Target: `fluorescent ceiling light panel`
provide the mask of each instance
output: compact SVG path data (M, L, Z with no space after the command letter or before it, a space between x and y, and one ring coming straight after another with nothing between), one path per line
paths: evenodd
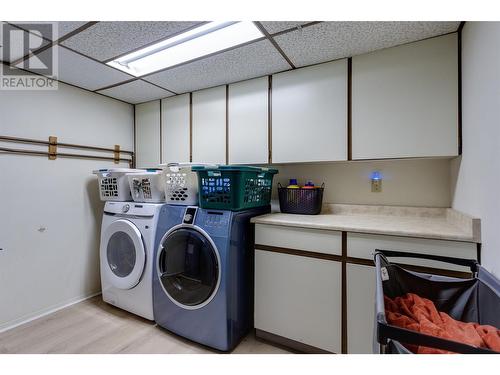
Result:
M121 57L107 64L137 77L186 62L201 57L260 38L264 36L252 21L242 21L240 22L210 22L199 27Z

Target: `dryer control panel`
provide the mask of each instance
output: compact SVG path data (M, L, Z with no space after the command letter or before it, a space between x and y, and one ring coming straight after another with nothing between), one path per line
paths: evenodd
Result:
M228 211L205 209L199 209L197 212L197 216L195 224L206 231L212 236L227 236L229 230L231 225L232 212Z

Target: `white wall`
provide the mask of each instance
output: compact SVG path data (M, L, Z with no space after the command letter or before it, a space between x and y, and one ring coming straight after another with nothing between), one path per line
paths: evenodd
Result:
M91 170L115 166L112 162L75 159L60 159L49 161L46 157L12 155L0 153L0 249L0 304L0 331L19 323L96 293L100 292L99 263L99 243L101 216L103 204L99 199L97 181ZM0 91L0 134L37 139L48 139L49 135L57 136L59 141L108 147L118 144L124 149L133 150L133 106L60 83L58 91ZM22 148L30 146L11 143L0 143L3 147ZM67 149L63 152L81 152Z
M301 164L278 166L279 172L274 181L287 185L289 178L299 178L299 183L304 184L306 179L311 179L317 185L325 183L324 203L369 204L446 207L450 207L450 159L405 159L403 160L392 160L348 162L340 162L324 164ZM378 193L372 193L370 176L373 171L380 171L383 177L382 186L382 191Z
M482 264L500 278L500 237L499 233L500 221L500 123L500 49L500 22L467 22L462 32L462 62L463 152L462 157L453 161L452 206L457 209L481 218L482 244Z

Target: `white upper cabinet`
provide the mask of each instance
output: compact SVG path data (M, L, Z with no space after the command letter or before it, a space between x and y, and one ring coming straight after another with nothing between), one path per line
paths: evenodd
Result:
M160 162L160 101L157 100L141 104L135 106L135 125L136 151L135 155L137 168L156 168Z
M190 162L190 94L183 94L162 100L162 163L179 162Z
M272 162L275 163L347 160L347 59L346 59L272 75Z
M228 138L229 164L268 164L268 76L255 79L241 82L229 85L228 100Z
M192 93L192 152L193 162L198 163L211 163L226 164L226 85L199 91Z
M454 156L458 154L458 53L457 34L451 34L353 57L352 63L352 159L369 159L438 156Z

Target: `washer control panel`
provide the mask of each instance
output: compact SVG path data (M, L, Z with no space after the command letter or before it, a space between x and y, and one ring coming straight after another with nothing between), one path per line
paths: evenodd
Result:
M123 202L117 202L109 201L105 203L104 212L108 214L125 216L148 217L153 217L157 211L158 207L163 204L147 203Z

